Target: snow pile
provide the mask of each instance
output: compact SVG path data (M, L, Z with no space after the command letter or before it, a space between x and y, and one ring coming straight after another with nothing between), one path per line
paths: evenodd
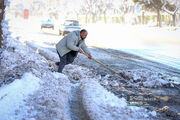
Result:
M143 69L138 69L140 70L122 71L124 72L120 73L128 79L128 85L138 87L138 86L142 86L143 85L145 87L164 87L162 86L167 87L173 87L173 85L170 81L170 77L169 76L162 73Z
M0 79L0 85L12 82L14 79L18 79L26 72L34 72L34 70L36 70L41 72L37 74L42 74L42 73L49 69L47 65L47 60L41 56L37 54L36 54L31 50L33 49L27 48L29 47L23 45L18 41L11 38L7 38L6 50L3 51L1 55L1 65L0 65L2 73L1 72ZM39 69L43 69L40 71L39 70Z
M44 74L43 77L44 82L41 86L41 89L40 89L33 95L28 99L27 104L29 106L33 106L26 117L26 119L29 118L40 119L45 120L60 119L69 120L70 118L69 112L68 109L68 98L70 90L71 85L67 77L62 74L58 73L47 73L49 74Z
M146 109L139 107L133 106L127 106L126 100L123 98L120 99L113 94L104 89L99 83L94 80L86 79L84 79L81 85L82 99L83 104L86 111L90 118L94 120L122 120L129 119L127 120L142 119L152 119L156 117L156 112L154 111L149 111Z
M53 118L62 119L69 119L68 110L67 108L68 102L69 87L71 86L68 79L64 75L57 73L52 73L51 69L48 65L48 61L43 57L36 53L31 49L23 45L16 40L10 39L7 43L7 49L3 51L2 56L3 56L1 62L5 64L1 64L2 71L1 78L1 82L4 84L11 83L10 85L15 88L19 87L15 79L16 77L20 78L22 77L21 81L23 81L23 86L28 89L29 92L26 95L35 91L30 87L36 87L36 91L38 88L38 91L31 96L26 98L21 90L17 91L13 96L10 93L8 98L15 96L15 98L8 101L5 99L7 95L2 93L1 99L4 99L4 102L0 101L0 108L4 108L4 105L9 104L10 106L5 109L3 113L9 113L4 116L4 120L10 120L30 118L41 119L41 118L46 119L55 119ZM31 73L34 77L31 82L31 77L24 74L27 72ZM36 85L39 80L42 80L40 90ZM22 76L23 76L27 76L26 81ZM20 95L24 97L19 98ZM23 89L22 87L18 89Z
M1 67L0 82L0 86L2 86L4 84L10 83L16 79L20 79L23 74L27 72L30 72L34 73L37 77L39 76L46 71L50 69L49 68L47 65L47 60L43 57L37 54L28 47L19 42L18 37L15 39L11 38L10 33L8 30L8 21L3 21L2 26L3 24L3 35L4 39L3 44L3 50L0 57L1 62L0 67Z
M0 57L1 62L0 66L1 70L0 79L0 109L1 107L0 113L1 119L6 120L34 119L70 119L68 111L68 102L69 90L71 86L69 80L63 75L52 71L52 65L50 68L49 66L51 63L44 58L35 51L19 42L18 36L15 40L8 34L3 34L7 36L3 43L3 50ZM7 31L4 30L5 33L9 31L6 29Z
M79 80L85 78L96 77L91 73L93 72L88 69L89 68L83 67L76 65L68 64L70 65L65 66L64 72L67 74L70 79Z
M13 83L6 86L0 88L0 109L1 107L0 112L1 119L6 120L13 120L17 118L14 118L14 114L18 114L16 113L19 108L19 106L25 105L24 99L27 98L28 95L32 93L39 88L39 85L40 79L35 76L31 73L25 73L22 77L22 79L16 79ZM27 110L21 108L22 111Z

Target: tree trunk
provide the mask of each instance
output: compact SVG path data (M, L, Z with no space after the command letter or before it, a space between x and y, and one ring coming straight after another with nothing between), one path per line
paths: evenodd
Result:
M126 21L125 20L125 15L123 13L122 18L122 22L124 25Z
M144 25L145 22L143 21L145 21L144 12L143 10L142 15L142 24Z
M107 23L106 14L106 12L104 12L104 22Z
M178 26L180 22L180 12L178 15Z
M4 0L0 0L0 49L2 45L3 36L2 38L2 28L1 23L3 19L4 11L5 7L4 4Z
M172 14L173 22L172 20L173 23L172 24L175 28L176 24L176 14L174 14L173 16Z
M87 25L88 21L88 14L86 14L85 17L85 22Z
M92 22L95 23L96 23L96 14L94 12L92 15Z
M157 25L158 27L162 27L162 23L161 18L160 9L158 9L157 12Z
M78 20L79 19L79 15L76 11L76 19Z

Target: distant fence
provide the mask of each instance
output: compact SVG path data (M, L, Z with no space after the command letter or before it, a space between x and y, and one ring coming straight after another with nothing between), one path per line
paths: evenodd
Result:
M106 18L106 22L109 23L116 23L125 24L123 23L127 24L125 23L136 24L143 24L156 23L157 21L157 15L144 15L144 17L141 15L134 17L131 18L131 21L127 21L126 16L107 16ZM168 14L163 14L165 15L161 15L161 20L163 24L171 26L172 24L172 16ZM80 22L87 23L93 23L93 21L91 17L90 16L87 20L85 16L80 16L79 19ZM105 21L104 17L100 16L101 17L97 17L95 22L105 22ZM177 25L180 19L180 15L178 14L176 14L176 23Z

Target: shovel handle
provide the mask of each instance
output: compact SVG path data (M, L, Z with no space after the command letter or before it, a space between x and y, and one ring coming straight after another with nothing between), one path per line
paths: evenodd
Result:
M120 76L120 74L118 73L114 70L105 65L97 60L93 58L91 59L101 65L107 69L108 69L114 73ZM89 55L83 52L82 54L83 54L88 57ZM122 77L123 76L121 76L121 77Z

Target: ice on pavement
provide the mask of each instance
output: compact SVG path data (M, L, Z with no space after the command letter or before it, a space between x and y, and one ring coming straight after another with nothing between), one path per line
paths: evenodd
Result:
M174 47L170 46L172 47L168 47L169 49L143 49L139 50L141 49L119 49L122 51L132 54L145 58L149 60L156 61L163 64L173 67L177 69L179 69L180 67L180 61L179 50L180 46L179 48L177 44L177 47L172 48Z

